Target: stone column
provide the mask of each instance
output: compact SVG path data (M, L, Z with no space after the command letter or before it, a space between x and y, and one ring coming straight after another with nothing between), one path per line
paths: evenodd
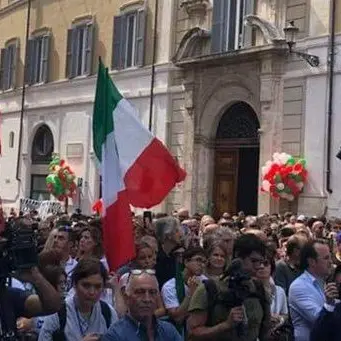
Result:
M271 55L265 56L261 62L260 79L260 100L261 104L260 123L261 126L260 131L260 183L261 185L261 168L267 160L271 160L273 153L281 151L282 141L283 117L283 80L284 56L275 55ZM279 208L279 201L271 199L270 196L260 193L258 201L258 213L271 213L278 212Z
M193 162L194 156L194 137L195 115L196 115L194 99L195 86L194 71L186 71L184 77L183 85L185 90L184 97L184 130L183 155L184 166L186 170L187 174L182 190L183 206L187 208L194 213L195 207L195 190L194 185L195 181L194 176L194 172L195 166Z

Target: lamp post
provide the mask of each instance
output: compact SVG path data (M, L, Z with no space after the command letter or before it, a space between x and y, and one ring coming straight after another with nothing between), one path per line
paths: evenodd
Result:
M299 28L294 25L294 21L290 21L288 25L283 29L285 34L285 39L289 48L289 52L290 54L294 54L305 60L307 63L313 67L318 67L320 63L319 58L318 56L305 53L293 50L293 48L296 44L297 35L299 31Z

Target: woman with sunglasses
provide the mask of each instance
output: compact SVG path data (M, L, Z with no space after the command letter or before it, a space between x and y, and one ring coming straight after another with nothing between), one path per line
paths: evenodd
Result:
M96 341L100 339L101 335L105 334L109 328L111 324L117 320L117 313L107 303L100 301L101 294L108 278L107 272L103 265L98 259L92 258L81 259L75 268L72 275L72 281L75 291L75 295L66 299L65 305L58 313L46 317L45 321L39 336L39 341L52 341L56 340L71 341Z
M272 332L271 332L273 339L278 339L278 341L282 340L280 333L286 333L286 330L280 330L279 327L283 326L287 322L288 316L288 305L286 295L284 290L282 287L275 285L272 275L273 276L276 268L274 256L274 251L269 249L268 253L266 255L265 259L261 262L258 270L256 276L262 283L267 293L271 300L270 311L271 309L271 322Z

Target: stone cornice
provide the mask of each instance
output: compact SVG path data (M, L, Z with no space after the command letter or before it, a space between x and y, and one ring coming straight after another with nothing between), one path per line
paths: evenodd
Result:
M261 59L265 55L270 55L268 54L276 55L284 57L288 49L287 44L283 43L284 44L274 44L262 46L253 47L245 49L236 50L223 52L224 53L217 53L195 57L186 58L182 60L177 62L175 65L179 67L187 68L191 68L197 66L201 67L204 65L231 64L238 62L239 63L253 60L253 61L257 58Z
M28 2L28 0L12 0L14 1L10 4L0 9L0 18L4 15L5 15L19 8L24 7ZM32 2L35 0L31 0Z
M97 77L97 75L93 75L86 77L77 77L73 79L64 79L44 84L39 84L28 87L27 94L32 93L41 93L53 91L57 90L61 88L70 88L81 86L95 86ZM126 69L118 71L111 71L110 74L113 78L115 82L119 82L125 80L134 79L138 78L151 76L151 66L147 66L142 68L136 68ZM156 65L156 75L166 74L173 71L178 69L171 63L165 63ZM0 92L0 99L5 100L14 96L21 96L22 89L23 88L19 87L11 91Z

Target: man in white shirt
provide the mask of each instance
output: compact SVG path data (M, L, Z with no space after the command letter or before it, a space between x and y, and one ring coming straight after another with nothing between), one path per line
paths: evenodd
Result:
M204 249L200 247L188 248L184 253L183 256L185 268L183 272L176 277L171 279L164 284L161 292L164 304L170 317L171 317L173 321L180 325L184 323L188 315L188 309L190 300L195 291L200 283L208 277L203 275L207 259Z
M67 281L66 290L68 291L72 288L71 277L72 273L74 269L78 262L70 256L70 252L73 245L73 242L71 234L73 232L69 222L65 221L66 222L59 222L58 225L59 225L57 234L55 235L54 240L53 248L59 252L62 256L62 264L64 265L64 269L67 276Z

